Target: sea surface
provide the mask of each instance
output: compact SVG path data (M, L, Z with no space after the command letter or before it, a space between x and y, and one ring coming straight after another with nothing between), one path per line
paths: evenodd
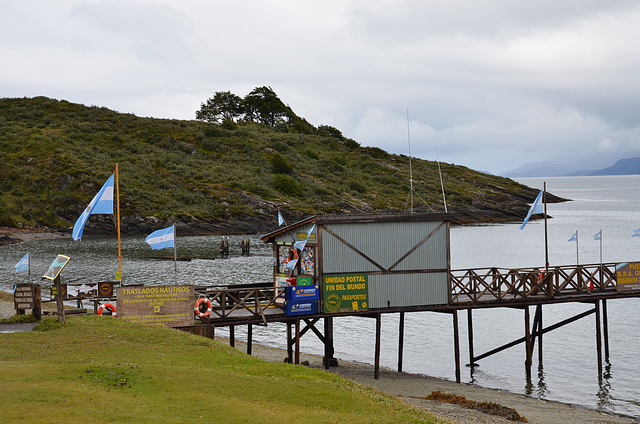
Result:
M479 361L480 367L462 367L462 382L629 415L640 418L640 299L620 299L607 301L610 354L601 377L598 373L594 315L589 316L544 335L543 363L539 364L536 347L531 381L526 378L524 345L519 345ZM640 176L518 178L521 183L541 189L546 181L547 191L572 201L548 205L548 240L550 265L594 264L604 262L640 261L640 237L630 237L640 226ZM271 282L272 268L271 246L262 244L258 236L229 236L231 257L227 259L205 259L217 256L223 236L182 237L177 233L177 256L195 256L203 258L190 261L153 260L148 257L173 256L172 249L152 251L142 237L125 237L122 242L122 276L126 283L162 284L189 283L208 285ZM63 283L111 281L118 266L116 237L86 238L76 242L68 238L30 242L0 247L0 289L11 290L14 284L31 280L37 283L58 253L72 258L61 274ZM451 253L452 269L499 267L543 267L545 259L544 220L532 220L520 231L520 222L511 224L451 227ZM405 314L403 371L455 380L452 317L447 314L422 312ZM496 308L473 311L474 351L477 355L524 336L523 310ZM344 317L334 319L335 356L340 359L374 363L375 321L369 318ZM398 314L387 314L382 317L381 365L396 370L398 361ZM592 305L568 303L543 306L543 320L546 327L590 309ZM286 326L271 324L267 327L253 326L253 342L282 348L286 346ZM466 313L459 315L462 364L468 363L467 323ZM301 339L301 351L323 354L322 343L310 332ZM27 251L32 255L31 273L14 273L14 266ZM251 257L241 256L240 240L250 238ZM236 328L236 339L244 340L246 329ZM579 243L567 241L577 230ZM602 230L602 246L593 236ZM218 329L215 334L224 336L226 331Z

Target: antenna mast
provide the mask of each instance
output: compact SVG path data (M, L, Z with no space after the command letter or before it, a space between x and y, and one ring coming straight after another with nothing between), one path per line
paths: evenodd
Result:
M441 170L438 152L437 146L435 146L439 173L443 198L445 213L448 213L446 199Z
M407 106L407 132L408 136L409 156L410 178L410 213L413 213L413 188L412 167L412 159L411 150L410 137L409 114L409 110Z

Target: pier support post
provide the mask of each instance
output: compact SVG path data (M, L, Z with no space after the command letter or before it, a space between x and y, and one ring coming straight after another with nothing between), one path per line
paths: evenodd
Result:
M458 312L455 308L453 311L453 319L454 341L454 346L455 368L455 372L456 382L459 383L461 382L460 357L460 344L459 339L458 316Z
M299 365L300 363L300 321L298 318L295 322L295 364Z
M468 333L469 356L469 366L472 367L476 366L475 361L474 353L473 332L473 325L472 310L470 307L467 311Z
M525 365L527 381L531 380L532 353L531 333L530 328L530 319L529 306L524 306L525 324L525 344L526 354Z
M542 305L538 305L536 309L537 326L538 342L538 358L539 366L542 366L543 360L543 335L542 331L543 327L542 308ZM536 331L534 328L534 334Z
M400 311L399 320L399 334L398 357L398 372L402 372L403 360L403 354L404 332L404 327L405 313Z
M324 318L324 356L323 361L325 369L329 369L334 361L333 354L334 354L333 337L333 318L327 317L329 318Z
M252 354L252 324L249 324L247 330L247 354L250 355Z
M287 322L287 357L288 363L293 363L293 353L292 346L293 342L292 338L291 329L292 326L290 322Z
M235 347L235 326L231 325L230 327L229 325L229 335L230 345L231 347Z
M600 315L600 304L599 300L594 301L595 307L596 331L596 346L597 350L598 372L599 376L603 375L602 374L602 354L601 327L600 323L601 319Z
M605 360L609 361L609 349L608 326L608 319L606 299L602 299L602 312L603 326L604 344Z
M376 328L375 351L375 364L374 379L379 379L380 359L381 337L381 314L377 314L375 317L376 323Z

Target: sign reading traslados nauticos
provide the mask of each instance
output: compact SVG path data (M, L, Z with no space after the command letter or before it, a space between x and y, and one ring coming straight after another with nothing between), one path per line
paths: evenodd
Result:
M357 274L324 275L323 279L323 296L324 312L328 313L358 311L363 311L368 310L369 305L368 298L368 275L363 273Z
M187 326L193 324L193 306L195 298L193 285L182 285L180 286L126 286L118 289L118 317L128 321L145 324L163 324L169 326Z

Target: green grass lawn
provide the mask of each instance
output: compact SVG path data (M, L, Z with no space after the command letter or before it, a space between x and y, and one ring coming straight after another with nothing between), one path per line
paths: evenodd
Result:
M2 423L60 423L95 422L158 423L393 423L409 422L430 423L440 422L425 412L407 406L393 398L321 370L280 363L271 363L254 358L218 342L179 331L156 326L140 326L119 320L96 316L69 317L65 325L47 319L36 328L44 331L0 335L0 415Z

